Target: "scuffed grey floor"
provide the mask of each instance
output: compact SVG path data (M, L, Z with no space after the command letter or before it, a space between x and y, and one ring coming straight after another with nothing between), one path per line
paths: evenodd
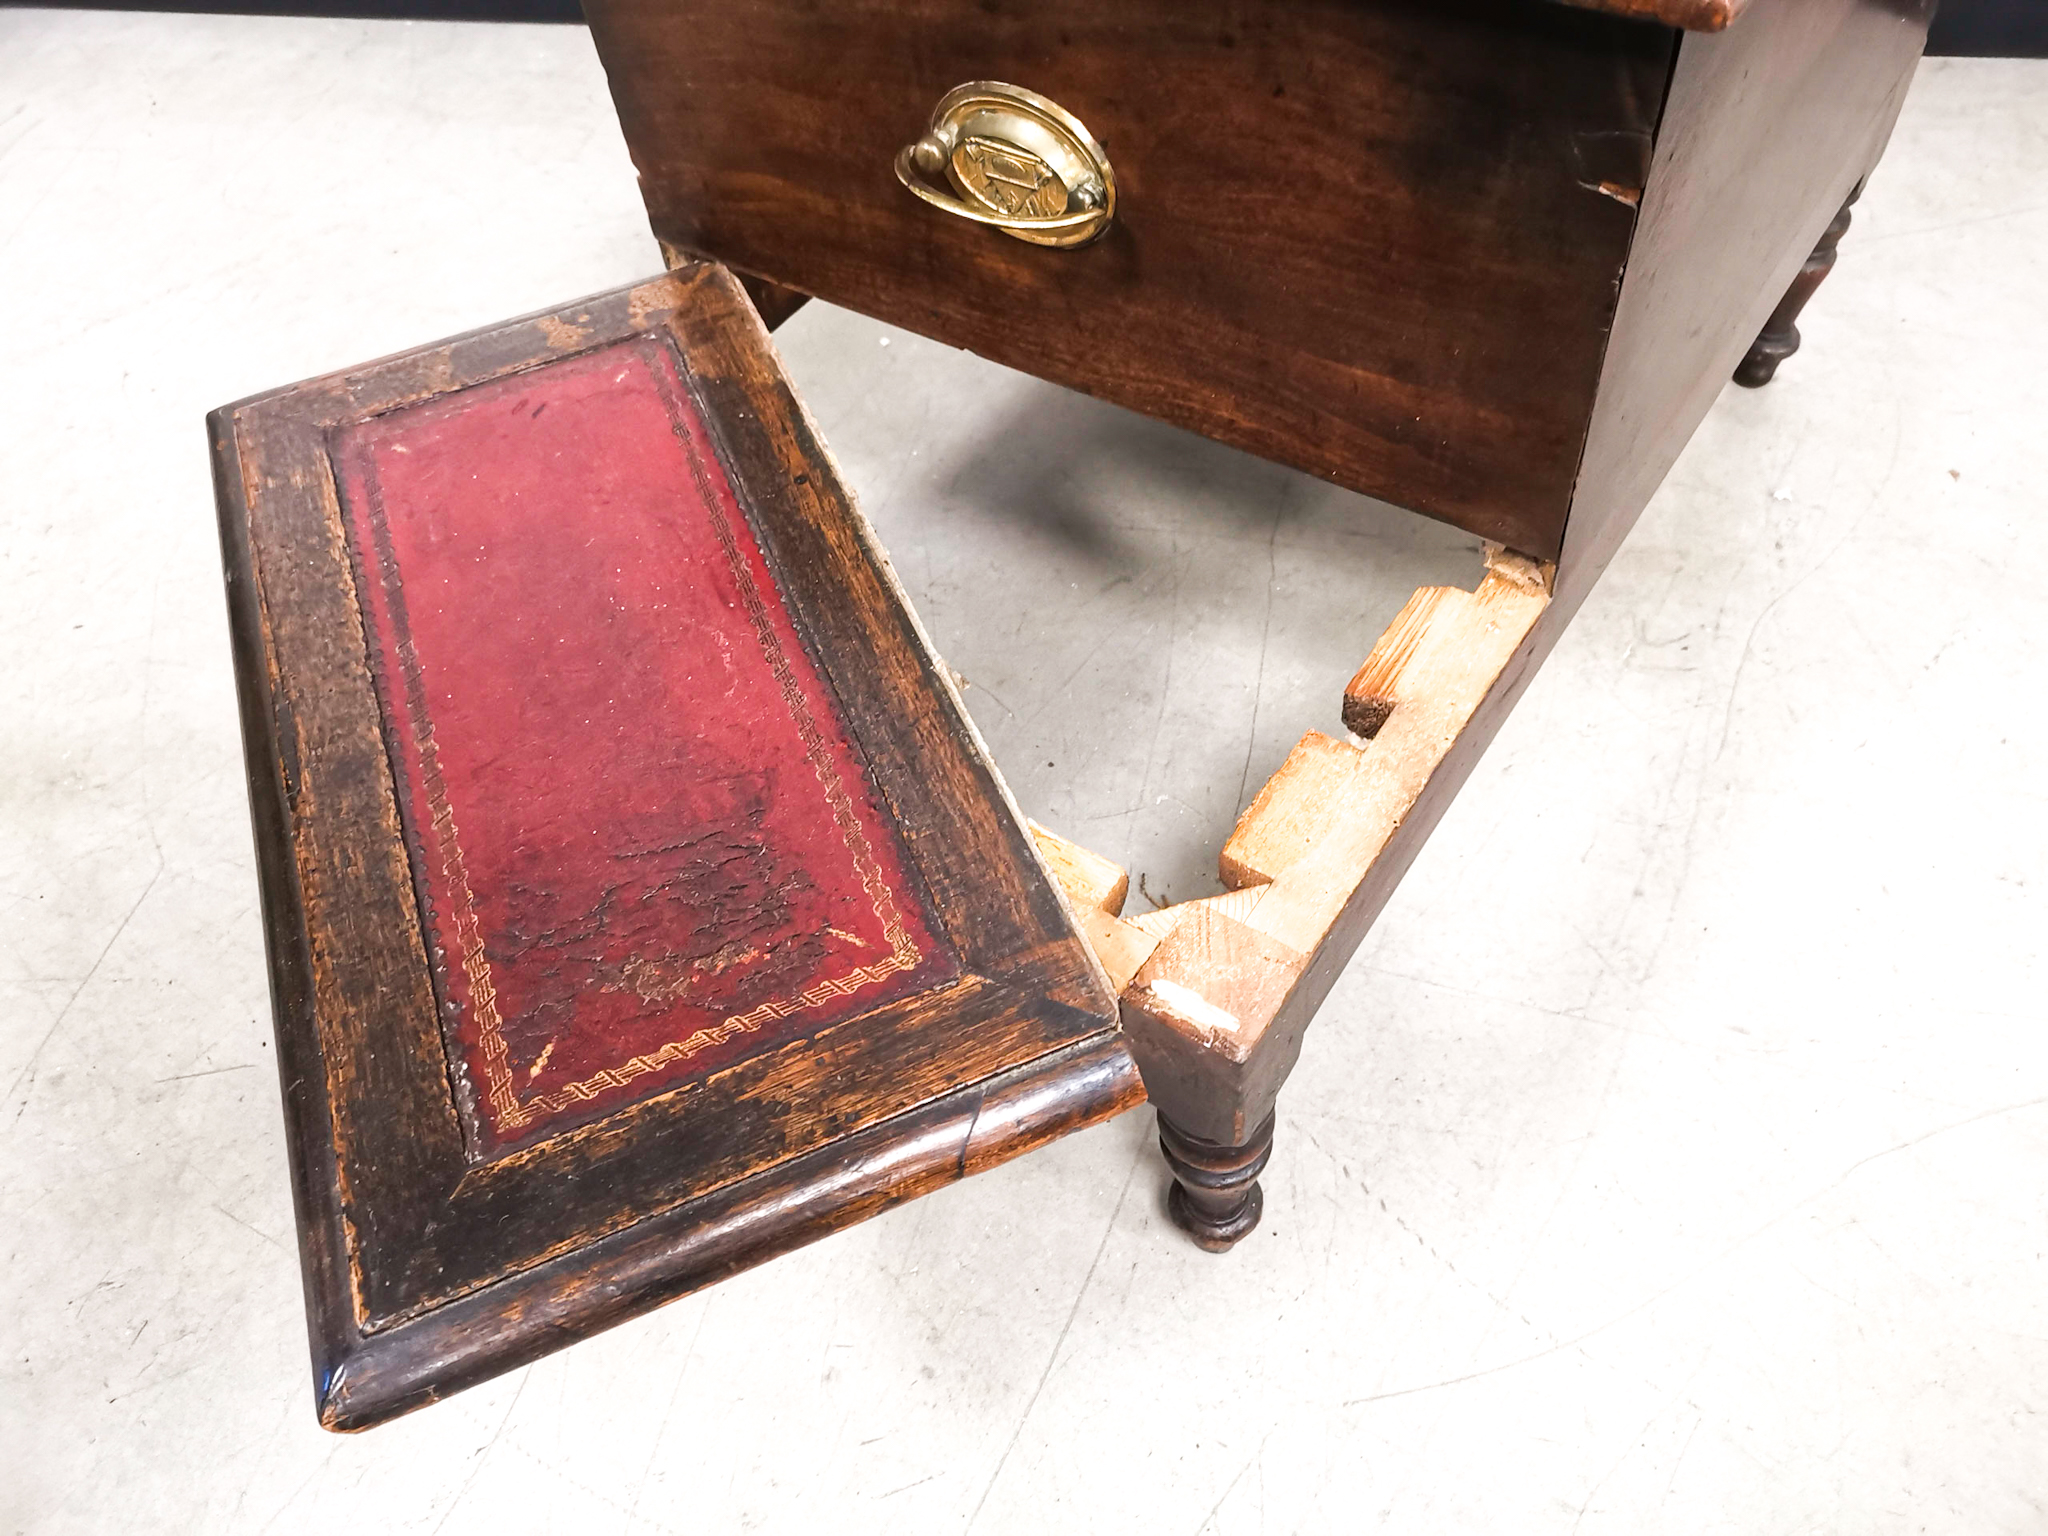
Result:
M658 265L588 39L572 29L103 15L0 10L0 463L0 1447L0 1528L33 1532L976 1531L2026 1532L2042 1528L2048 1364L2048 1011L2041 988L2048 853L2047 570L2048 65L1929 63L1792 361L1768 391L1729 390L1336 989L1284 1101L1264 1228L1224 1260L1188 1248L1167 1226L1146 1113L1085 1133L367 1436L337 1440L314 1428L201 416L224 400L643 276ZM1029 812L1141 871L1161 899L1212 890L1215 840L1415 584L1477 574L1466 538L846 314L813 307L781 333L794 372Z

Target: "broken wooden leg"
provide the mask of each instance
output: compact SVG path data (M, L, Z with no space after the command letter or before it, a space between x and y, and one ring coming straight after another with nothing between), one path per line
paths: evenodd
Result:
M1771 382L1779 365L1798 350L1802 340L1795 320L1836 263L1838 244L1852 222L1851 209L1864 188L1860 181L1829 225L1733 375L1736 383L1754 389Z
M1159 1111L1161 1141L1176 1182L1168 1207L1176 1222L1210 1252L1227 1249L1256 1226L1264 1204L1256 1180L1270 1156L1278 1092L1299 1053L1300 1031L1287 1041L1267 1037L1264 1025L1283 1001L1307 958L1219 909L1233 896L1185 904L1185 915L1160 942L1122 993L1122 1025L1149 1097Z
M1359 943L1397 871L1372 881L1377 863L1548 604L1552 568L1495 548L1477 591L1431 587L1416 592L1347 688L1342 710L1353 740L1309 732L1243 814L1218 860L1226 893L1165 908L1130 921L1118 916L1126 882L1116 866L1037 827L1032 829L1119 995L1125 1035L1160 1121L1161 1145L1176 1182L1168 1203L1175 1220L1204 1248L1222 1252L1257 1226L1264 1201L1256 1181L1271 1152L1277 1096L1296 1062L1307 1023Z

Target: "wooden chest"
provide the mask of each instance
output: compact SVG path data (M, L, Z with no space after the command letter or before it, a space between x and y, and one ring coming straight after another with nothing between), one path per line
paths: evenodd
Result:
M1760 327L1778 356L1899 110L1930 0L1753 0L1463 0L585 0L670 274L222 409L210 419L320 1412L337 1429L370 1424L1149 1098L1155 1102L1177 1219L1204 1247L1226 1248L1257 1224L1277 1098L1316 1006ZM1124 919L1122 871L1022 820L776 359L767 331L808 294L850 306L1454 523L1496 542L1477 590L1424 588L1241 818L1218 861L1225 894Z

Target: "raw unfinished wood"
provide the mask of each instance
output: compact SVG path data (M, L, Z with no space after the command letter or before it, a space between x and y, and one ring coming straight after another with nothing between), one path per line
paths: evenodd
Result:
M1157 945L1161 935L1119 918L1129 887L1128 872L1112 860L1077 845L1033 821L1026 824L1074 912L1077 924L1105 971L1113 992L1120 994Z
M1407 625L1395 638L1396 660L1370 668L1375 700L1392 705L1341 805L1314 846L1279 874L1247 922L1304 954L1317 951L1352 892L1359 885L1546 606L1545 580L1521 557L1497 555L1476 592L1440 587L1425 606L1426 626ZM1403 618L1419 610L1411 603Z
M1128 922L1096 909L1085 909L1079 915L1079 928L1093 949L1109 980L1112 990L1120 994L1159 943L1159 938Z
M1395 707L1395 684L1423 634L1428 630L1439 604L1450 594L1464 595L1461 589L1438 587L1416 589L1345 689L1341 714L1345 727L1357 736L1369 739L1375 736Z
M1121 997L1126 1028L1132 1028L1134 1016L1169 1030L1205 1054L1240 1065L1249 1060L1265 1020L1279 1004L1305 956L1208 904L1189 904L1193 907L1161 942ZM1238 1126L1232 1140L1241 1140L1245 1127Z
M1118 917L1128 892L1128 873L1113 861L1063 838L1035 822L1027 823L1053 874L1075 911L1077 920L1119 995L1159 945L1185 918L1198 911L1213 911L1241 921L1256 903L1259 891L1235 890L1216 896L1167 906L1127 919Z
M1112 860L1077 845L1033 821L1026 822L1054 878L1076 911L1093 909L1114 917L1121 913L1129 889L1129 873Z
M1346 696L1346 714L1370 703L1376 737L1360 746L1311 731L1242 815L1219 861L1225 882L1239 886L1225 895L1162 910L1125 925L1158 928L1161 940L1120 994L1124 1029L1161 1122L1162 1143L1177 1181L1169 1210L1203 1247L1221 1252L1255 1228L1263 1203L1255 1180L1269 1150L1277 1094L1296 1061L1311 1009L1289 1006L1313 966L1340 967L1356 939L1331 937L1334 923L1549 602L1549 568L1494 546L1478 589L1434 588L1419 590L1380 639Z
M1469 605L1472 595L1457 587L1418 588L1378 642L1345 690L1341 715L1347 728L1357 736L1374 739L1393 711L1401 693L1403 672L1412 664L1417 646L1434 627L1458 622L1455 615ZM1510 555L1498 546L1488 547L1489 578L1526 590L1547 592L1549 578L1523 557Z
M1224 884L1234 889L1264 886L1305 855L1324 836L1366 761L1366 752L1354 744L1311 730L1299 741L1284 762L1240 816L1219 857L1219 875Z
M1406 604L1345 692L1346 713L1372 707L1376 736L1362 747L1315 732L1308 733L1239 819L1219 861L1224 880L1239 888L1225 896L1163 910L1135 920L1168 936L1180 930L1183 910L1204 907L1270 936L1299 958L1316 955L1334 918L1451 748L1549 602L1551 568L1493 545L1487 549L1487 572L1475 592L1447 586L1421 589ZM1202 992L1199 972L1164 970L1190 957L1164 943L1143 974Z
M1191 915L1198 912L1213 912L1242 922L1256 904L1262 892L1258 889L1235 889L1218 895L1170 905L1126 920L1132 926L1163 940Z

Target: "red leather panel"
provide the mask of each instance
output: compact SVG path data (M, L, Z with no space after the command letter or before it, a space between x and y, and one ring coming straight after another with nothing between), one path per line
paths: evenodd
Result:
M352 558L459 1105L475 1154L489 1155L587 1121L957 974L826 680L808 655L668 344L645 335L350 426L333 443Z

